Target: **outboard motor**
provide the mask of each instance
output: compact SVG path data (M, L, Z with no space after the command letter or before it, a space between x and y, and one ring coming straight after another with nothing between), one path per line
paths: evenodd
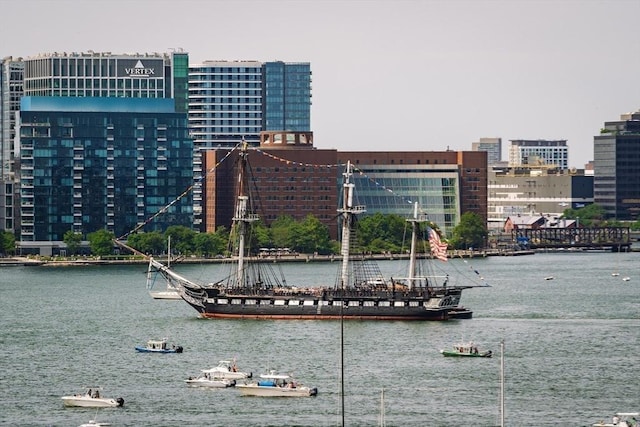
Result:
M182 353L183 351L183 347L181 346L177 346L176 349L176 353Z
M124 404L124 399L120 397L119 396L116 400L116 403L117 401L119 407L122 407Z

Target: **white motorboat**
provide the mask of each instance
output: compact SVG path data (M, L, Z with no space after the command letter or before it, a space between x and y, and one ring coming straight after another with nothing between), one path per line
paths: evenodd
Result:
M603 421L598 423L592 424L592 427L635 427L640 425L640 412L621 412L615 414L612 419L612 423L607 423Z
M93 419L86 423L82 424L78 427L103 427L110 426L113 424L106 422L100 422L94 419Z
M224 388L231 387L236 385L236 381L232 379L224 378L217 376L213 373L209 372L212 370L203 370L199 376L195 377L189 377L185 382L190 386L198 387L219 388Z
M317 395L317 388L304 386L298 383L289 375L278 374L272 371L268 374L260 375L260 379L254 382L243 384L236 384L242 395L247 396L276 397L304 397Z
M253 373L249 372L249 373L240 371L238 367L235 359L231 360L220 360L217 366L204 371L202 372L208 373L212 376L217 378L232 379L236 380L241 379L251 378Z
M64 406L71 407L91 407L95 408L112 407L121 407L124 403L124 399L120 397L116 398L112 398L102 397L100 394L99 388L88 388L86 392L81 394L76 394L68 396L63 396L62 398Z

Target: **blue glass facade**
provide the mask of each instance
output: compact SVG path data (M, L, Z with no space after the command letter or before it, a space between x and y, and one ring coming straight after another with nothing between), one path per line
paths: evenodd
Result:
M432 170L399 170L395 168L360 169L364 174L354 174L353 179L356 190L357 204L366 206L367 214L377 213L388 214L394 214L407 217L412 213L414 203L418 203L422 212L427 213L431 221L437 224L445 234L451 232L455 226L459 222L460 210L458 195L460 191L460 182L457 170L444 171ZM338 176L338 184L342 186L342 176Z
M192 181L193 144L188 134L186 113L173 113L173 100L162 99L66 98L33 98L25 97L21 105L20 150L21 221L20 238L21 242L62 241L65 233L70 230L84 235L104 228L120 237L146 221L190 187ZM192 226L192 201L189 195L170 206L167 212L145 225L143 231L164 230L170 225ZM71 109L66 103L75 105Z
M262 130L268 131L272 130L307 131L311 129L310 117L311 97L311 72L309 63L298 63L268 62L263 65L263 115Z

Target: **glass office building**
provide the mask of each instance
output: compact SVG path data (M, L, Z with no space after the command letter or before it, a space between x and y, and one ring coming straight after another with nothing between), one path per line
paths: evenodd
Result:
M48 53L25 59L24 86L24 96L100 97L165 98L174 98L182 100L176 108L178 112L185 106L186 92L188 53L176 52L169 54L152 53L140 54L113 54L109 52L95 52L89 51L80 53ZM178 81L174 83L174 77L178 77ZM177 70L172 69L175 63Z
M19 236L21 253L55 254L67 231L81 233L85 239L88 233L103 229L113 232L117 238L144 224L143 231L163 231L170 225L192 226L192 200L188 194L172 204L176 197L192 185L192 166L193 144L188 134L186 114L174 112L174 101L169 99L68 98L56 97L24 97L21 103L19 136L20 150L20 195L21 225ZM167 212L150 221L151 217L169 205Z
M268 62L263 65L263 107L262 130L267 131L281 130L302 132L311 130L310 116L311 96L311 72L309 63L298 63Z
M594 137L594 202L604 208L610 218L634 221L640 219L640 111L632 113L623 114L619 121L605 122L600 135Z

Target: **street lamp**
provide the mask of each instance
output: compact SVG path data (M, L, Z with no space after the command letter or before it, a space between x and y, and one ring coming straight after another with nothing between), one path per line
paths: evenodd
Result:
M579 222L580 218L578 215L576 218L576 227L579 228L580 224Z

